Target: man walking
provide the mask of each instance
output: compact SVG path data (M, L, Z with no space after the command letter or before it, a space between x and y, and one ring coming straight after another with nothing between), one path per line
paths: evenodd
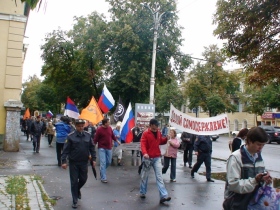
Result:
M141 139L141 150L143 154L143 162L145 162L142 169L141 174L140 193L140 197L144 199L146 196L148 180L149 165L147 168L147 161L153 167L155 174L156 178L156 182L159 190L160 196L160 203L163 203L171 200L171 197L169 197L163 181L162 175L161 154L159 146L167 143L167 138L162 136L158 128L159 122L155 119L151 119L149 125L150 126L147 130L143 132ZM146 173L145 175L142 173Z
M190 133L184 132L181 135L181 140L182 140L181 144L181 148L184 150L183 159L184 166L186 166L186 162L187 164L188 162L189 168L192 168L192 160L194 144L196 137L196 135Z
M41 134L42 135L43 135L45 131L45 128L42 122L41 123L41 118L42 117L38 116L37 115L36 120L33 124L32 122L31 129L31 133L33 136L33 151L37 153L39 153L40 147Z
M98 128L95 134L94 141L94 145L98 144L98 152L100 164L100 170L101 182L105 183L109 182L107 181L106 170L111 163L112 159L112 140L116 141L118 144L122 144L118 141L113 133L111 126L110 128L110 123L109 119L105 118L102 121L102 125Z
M199 136L198 137L196 142L195 140L194 147L195 155L197 155L197 161L191 171L191 177L194 178L194 173L196 173L199 169L203 161L206 167L206 178L208 182L213 182L215 181L211 179L211 162L212 146L212 142L210 138L210 136L201 135Z
M84 124L85 124L84 120L78 119L75 123L76 130L69 134L65 143L61 158L62 162L62 168L65 169L67 168L67 156L69 160L69 169L71 186L71 190L73 201L72 208L78 208L78 199L81 199L81 189L87 180L88 174L88 165L89 155L91 155L91 161L93 161L93 167L95 166L96 160L96 156L95 147L91 139L91 134L85 131L84 130Z

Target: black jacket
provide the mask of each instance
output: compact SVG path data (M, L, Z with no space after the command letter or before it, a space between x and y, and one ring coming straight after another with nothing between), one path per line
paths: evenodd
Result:
M32 123L31 126L31 134L35 136L39 136L44 133L45 129L45 127L43 123L44 122L38 121L36 121Z
M194 151L197 152L208 153L212 153L212 142L210 138L210 136L203 135L199 135L197 139L197 141L195 141L194 146Z
M75 131L69 134L65 143L64 146L61 159L62 159L62 164L66 163L66 158L68 157L69 158L69 162L78 163L87 163L89 159L89 155L91 155L93 161L97 160L96 159L96 154L95 147L92 140L91 139L91 134L85 131L84 131L80 133L75 130Z
M181 141L182 139L181 145L181 147L184 151L186 149L188 145L193 145L195 141L196 137L196 135L194 134L192 134L185 132L184 131L181 135Z

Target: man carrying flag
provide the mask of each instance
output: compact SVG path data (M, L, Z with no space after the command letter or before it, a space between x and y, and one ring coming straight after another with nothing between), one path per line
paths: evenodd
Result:
M107 113L115 104L115 100L113 99L112 95L107 88L105 84L104 83L104 87L101 95L98 101L98 105L103 112L103 113Z
M67 100L64 113L64 116L66 116L76 119L78 119L80 114L79 115L79 111L78 109L75 105L75 103L69 98L71 97L67 97Z

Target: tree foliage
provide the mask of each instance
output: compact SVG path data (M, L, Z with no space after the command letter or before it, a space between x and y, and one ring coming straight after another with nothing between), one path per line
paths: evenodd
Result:
M228 56L240 62L244 67L248 75L247 80L250 84L254 83L260 86L267 84L271 81L280 81L280 45L279 40L280 26L279 22L280 6L280 1L274 0L269 1L267 0L218 0L217 5L217 11L214 16L214 23L218 25L214 33L221 39L227 40L225 47Z
M280 108L280 103L279 99L280 87L277 83L271 83L271 84L267 86L259 87L251 85L246 85L244 93L240 96L240 100L244 105L245 103L245 111L253 113L258 115L262 115L266 110L267 107L271 108Z
M21 100L25 107L28 108L33 111L41 109L44 105L43 101L41 101L38 97L37 93L41 86L41 80L35 75L33 75L28 78L27 82L23 83L23 92L21 96Z
M68 31L56 30L46 36L45 43L41 48L43 51L42 58L45 63L42 70L42 76L45 76L45 84L50 85L57 96L57 100L63 103L68 95L70 96L80 108L86 106L92 95L99 99L104 81L115 99L120 96L127 105L129 100L134 103L139 102L143 103L148 101L150 79L152 59L153 37L153 18L151 12L141 6L141 1L137 0L129 1L122 1L118 0L114 1L108 0L110 5L111 21L105 20L105 17L95 12L86 17L75 17L75 22L72 30ZM169 83L175 74L179 80L191 61L189 57L178 50L182 44L181 29L177 24L178 16L169 12L176 11L176 3L164 0L160 1L161 7L160 13L167 12L162 17L159 32L156 62L156 85L160 85L164 83ZM153 7L156 1L151 1L149 6Z
M109 76L110 86L114 95L121 94L124 101L141 102L148 102L149 89L152 60L152 53L154 33L153 28L153 18L151 12L140 4L143 2L139 0L128 1L116 0L107 0L111 6L110 11L112 20L108 25L109 28L107 38L111 44L107 51L108 59L106 72ZM151 0L149 4L153 10L156 2L160 3L161 7L159 13L167 12L162 17L159 31L158 32L159 36L157 40L157 51L155 77L156 77L156 85L159 85L166 81L170 82L173 74L177 74L182 79L183 72L190 63L189 57L180 52L179 48L182 44L181 27L177 25L178 16L170 13L176 11L176 4L172 1L163 0L159 1Z
M214 116L218 114L226 112L235 111L235 107L231 104L231 97L238 91L239 87L238 78L236 75L223 70L221 66L217 65L219 63L223 63L226 59L222 52L218 49L216 45L210 45L209 47L205 47L205 50L203 54L204 58L208 61L204 64L199 63L195 66L189 74L187 82L183 85L184 87L184 93L188 100L188 107L191 109L201 107L204 111L209 112L209 116Z
M158 85L156 89L156 95L155 99L156 105L156 112L161 113L169 112L170 108L170 103L171 103L178 109L180 109L184 102L184 99L182 91L179 86L175 78L174 79L170 81L172 82L166 84Z
M59 95L58 98L61 103L65 102L67 96L70 96L80 108L86 106L93 95L98 99L103 85L101 88L102 74L102 70L105 64L105 55L101 48L104 41L103 33L106 29L106 23L103 16L101 16L96 13L92 13L88 18L83 17L75 18L75 23L72 30L68 31L69 32L58 30L54 31L46 36L45 43L41 48L43 51L42 58L45 63L42 69L41 75L45 77L45 83L53 87Z

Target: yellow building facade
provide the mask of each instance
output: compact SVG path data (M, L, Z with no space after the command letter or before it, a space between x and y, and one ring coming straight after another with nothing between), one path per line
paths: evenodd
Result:
M5 0L1 0L0 3L0 150L2 146L5 151L18 151L19 135L19 129L20 111L22 107L22 104L20 100L22 84L22 69L24 54L25 51L23 42L29 9L25 3L21 3L21 1Z

